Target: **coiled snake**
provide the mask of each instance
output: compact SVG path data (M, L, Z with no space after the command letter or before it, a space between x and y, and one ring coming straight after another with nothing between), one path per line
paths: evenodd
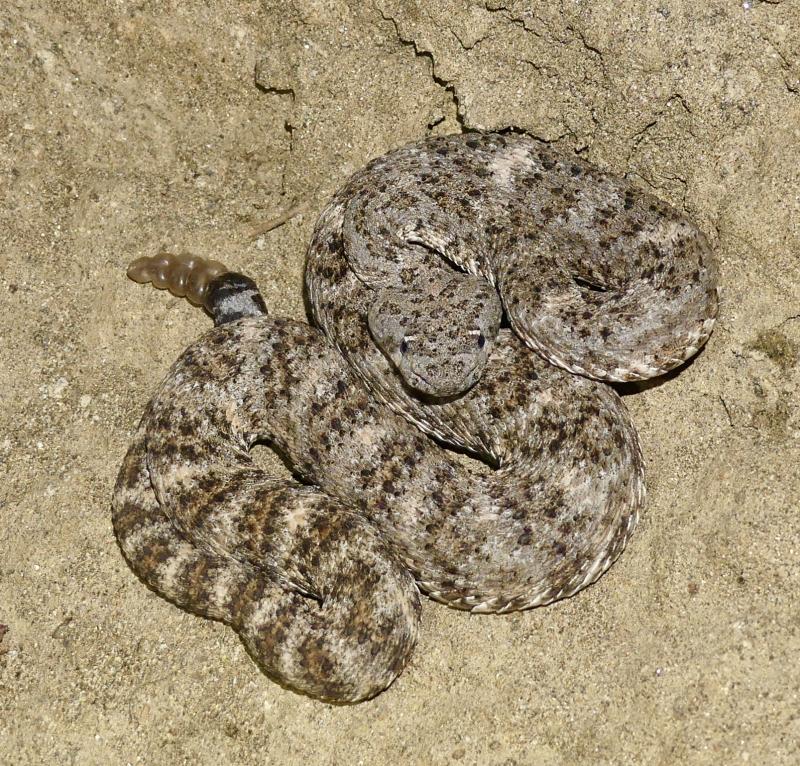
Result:
M529 608L571 595L600 576L623 550L644 499L643 464L636 432L618 395L608 385L566 372L529 351L512 331L501 328L495 283L514 327L533 347L564 367L626 379L675 366L707 339L716 310L715 272L703 236L664 206L589 167L542 149L535 172L529 165L538 145L520 136L468 135L429 141L374 162L351 180L322 213L309 252L306 277L312 312L320 328L269 316L253 282L212 261L173 256L139 259L128 273L205 306L218 325L183 353L149 404L120 471L113 499L113 524L121 547L133 570L155 591L188 610L228 623L238 632L251 655L270 676L292 688L325 700L356 701L373 696L391 683L408 661L416 639L419 614L418 588L436 600L477 613ZM531 181L525 181L526 196L513 191L528 177L543 185L562 183L564 167L576 183L559 197L573 200L559 224L536 208ZM299 481L271 477L255 466L247 452L257 442L267 442L285 457ZM664 291L675 315L663 306L632 319L635 301L623 292L625 279ZM606 198L606 233L590 233L589 199L602 197L611 188L623 196ZM489 467L478 471L422 431L481 457ZM637 276L626 278L618 254L634 247ZM594 309L572 332L567 328L579 299ZM650 217L637 233L624 211L646 209ZM500 261L519 241L519 269ZM428 196L406 200L404 189L425 187ZM583 248L583 260L570 248L561 257L555 243ZM637 361L627 352L641 339L644 355ZM614 341L623 349L618 363L608 362ZM543 310L556 306L552 335ZM529 225L548 233L532 239L523 235ZM570 277L558 301L557 274ZM526 199L533 207L527 219L516 210ZM443 262L441 255L473 273L465 274ZM601 251L592 250L595 236L607 239ZM448 316L461 322L449 335ZM595 336L606 343L593 352Z

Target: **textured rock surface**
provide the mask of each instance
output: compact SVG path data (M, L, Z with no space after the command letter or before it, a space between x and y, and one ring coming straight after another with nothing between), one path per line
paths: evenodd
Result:
M681 2L513 3L398 2L189 3L11 2L0 10L3 87L0 93L0 302L4 319L0 357L0 477L0 707L0 752L13 752L16 763L299 763L321 761L380 763L696 763L797 763L800 629L797 612L800 486L800 270L800 68L800 14L794 2ZM411 670L374 703L339 709L299 698L259 675L231 630L182 613L143 589L115 547L109 516L110 488L142 407L178 353L209 324L196 309L125 280L124 265L163 246L211 256L257 276L272 313L302 318L302 261L316 213L348 174L376 155L426 134L514 124L639 182L702 224L721 262L722 307L716 331L704 353L678 376L628 398L649 465L649 501L635 538L610 575L578 597L545 609L504 617L473 617L428 604ZM252 242L249 230L299 202L308 211Z

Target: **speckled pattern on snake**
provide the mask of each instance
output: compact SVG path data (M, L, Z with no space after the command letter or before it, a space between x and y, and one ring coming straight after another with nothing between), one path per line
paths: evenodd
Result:
M607 385L563 371L530 352L501 322L490 285L497 282L508 307L513 267L484 267L515 237L496 231L501 210L506 227L518 225L515 163L537 143L517 137L468 136L434 140L372 164L340 192L321 215L309 253L306 276L312 312L321 330L295 321L269 317L252 281L199 259L142 259L129 273L206 306L217 326L182 354L149 404L120 472L113 499L113 527L130 566L154 590L185 608L232 625L262 669L289 687L325 700L354 701L369 698L388 686L407 663L418 633L419 590L451 606L481 612L524 609L571 595L598 578L619 555L632 531L644 497L643 463L635 430L618 395ZM364 189L371 182L377 198L399 177L412 188L425 183L435 199L439 182L426 181L427 156L448 172L457 172L486 192L485 206L472 206L475 245L466 261L457 258L467 213L449 231L448 244L423 233L417 221L438 221L436 210L422 203L411 239L428 238L407 261L386 269L372 244L358 246L388 275L398 268L404 280L383 281L354 266L362 204L380 207ZM717 303L710 259L700 234L681 258L670 252L662 272L678 273L689 259L705 283L693 291L714 306L710 316L664 319L674 330L666 353L647 346L645 364L624 363L639 375L656 359L683 359L706 339ZM622 291L622 268L583 263L570 286L590 301ZM268 442L283 454L299 481L271 477L255 466L247 452L256 442ZM469 156L472 141L478 153L508 151L514 162L488 161L502 169L495 188L472 166L437 150L457 145L458 157ZM437 343L436 307L474 321ZM470 451L488 463L481 471L430 439L422 430ZM576 162L585 186L606 184L625 193L625 185ZM546 268L530 266L536 257L533 244L518 253L532 279L554 282ZM400 360L423 331L425 340L410 353L422 359L424 384ZM564 159L542 148L549 165L539 182L555 184ZM416 324L411 342L395 330L406 304ZM517 293L531 315L550 287ZM442 347L457 362L440 376L431 362ZM680 286L672 289L673 305L695 309L700 298L686 298ZM593 334L588 316L574 333L585 347ZM440 253L476 273L470 277L441 262ZM439 201L454 206L454 187L445 182ZM621 228L609 199L606 228ZM464 353L451 347L465 337L473 344ZM382 241L389 241L398 231L390 219ZM621 210L645 204L639 192ZM512 324L538 351L543 350L512 319ZM680 227L690 226L659 204ZM653 326L642 338L666 333ZM356 211L348 225L348 204Z

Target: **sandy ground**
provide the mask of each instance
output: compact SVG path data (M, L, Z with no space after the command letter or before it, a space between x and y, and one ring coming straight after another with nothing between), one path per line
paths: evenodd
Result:
M0 631L0 762L11 764L664 764L800 763L800 533L800 418L798 411L800 325L800 11L796 2L660 0L427 2L314 0L288 2L112 0L6 0L0 8L0 309L2 316L0 378ZM599 584L558 605L504 617L471 617L427 602L420 645L410 666L389 692L356 707L330 707L281 689L256 670L231 630L182 612L149 592L126 567L111 532L108 501L117 469L145 402L175 356L210 323L185 303L125 280L126 263L164 247L217 256L258 278L272 313L302 317L301 266L314 219L329 193L367 159L425 134L514 125L634 179L692 215L710 235L720 259L723 300L720 322L704 354L679 374L627 399L641 433L649 470L649 502L640 527L622 558ZM253 241L251 228L298 203L306 212Z

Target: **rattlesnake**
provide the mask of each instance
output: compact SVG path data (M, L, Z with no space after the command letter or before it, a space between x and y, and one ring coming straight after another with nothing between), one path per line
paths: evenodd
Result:
M385 688L405 666L417 638L419 607L417 588L449 605L478 612L524 609L570 595L599 577L624 548L644 499L643 463L636 433L619 396L608 386L560 370L527 351L515 335L495 324L464 328L480 353L491 351L491 364L456 365L474 375L466 392L421 400L397 377L391 358L373 344L369 329L373 292L347 265L345 206L354 197L346 186L321 216L309 253L307 280L313 312L325 334L302 323L268 316L252 281L198 259L142 259L128 273L206 306L218 326L183 353L148 406L120 472L113 500L114 529L129 564L150 587L183 607L230 624L265 671L284 684L325 700L364 700ZM266 441L286 457L296 476L312 486L270 477L252 464L247 451L256 441ZM475 470L379 402L382 398L426 431L485 458L492 469ZM478 281L464 276L478 291L481 316L493 299ZM361 353L353 372L335 347L351 362ZM462 278L445 273L440 284ZM373 310L373 329L382 312Z

